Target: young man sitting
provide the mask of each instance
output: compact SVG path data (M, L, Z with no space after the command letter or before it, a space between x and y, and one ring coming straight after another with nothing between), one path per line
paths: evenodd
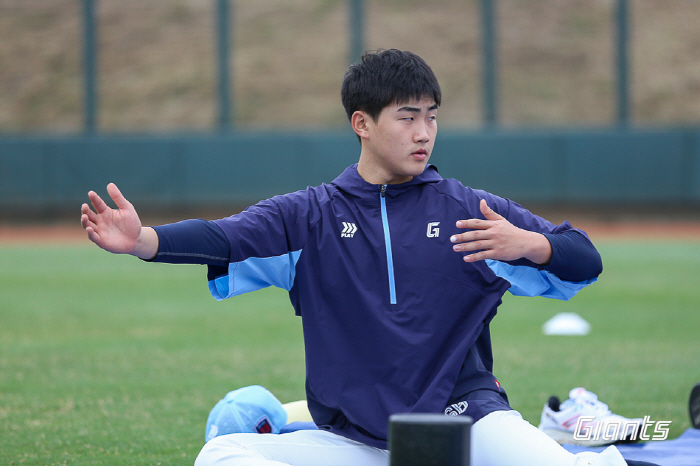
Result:
M143 227L133 207L112 183L107 190L119 209L113 210L94 192L88 193L94 209L83 204L81 222L91 240L110 252L131 254L150 261L208 264L209 291L219 300L272 285L288 290L292 305L302 320L306 355L306 398L317 429L278 435L234 434L217 437L205 444L195 465L301 465L370 466L388 464L387 425L390 414L416 412L463 414L473 417L472 460L474 465L626 465L614 446L600 454L572 455L509 406L505 392L492 373L493 366L489 326L504 293L567 299L595 280L602 270L601 258L585 233L565 222L556 226L511 201L440 176L430 160L437 132L437 113L442 94L433 71L421 58L409 52L386 50L367 54L344 75L341 100L361 145L359 160L330 183L265 200L236 215L215 221L191 220L155 227Z

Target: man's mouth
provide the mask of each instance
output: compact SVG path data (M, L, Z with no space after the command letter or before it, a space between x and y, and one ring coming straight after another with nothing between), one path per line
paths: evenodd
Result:
M427 158L427 154L428 154L426 149L420 149L413 152L412 151L412 155L417 159L420 160L424 160Z

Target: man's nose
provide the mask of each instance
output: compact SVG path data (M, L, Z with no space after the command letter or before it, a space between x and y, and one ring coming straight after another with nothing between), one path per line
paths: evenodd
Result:
M430 139L430 135L424 122L418 122L414 135L414 142L428 142Z

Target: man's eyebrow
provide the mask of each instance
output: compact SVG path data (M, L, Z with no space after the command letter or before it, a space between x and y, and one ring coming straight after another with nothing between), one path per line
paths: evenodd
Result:
M421 109L417 107L405 106L403 106L396 111L399 112L403 112L420 113ZM428 108L428 111L433 111L437 109L439 105L435 104Z

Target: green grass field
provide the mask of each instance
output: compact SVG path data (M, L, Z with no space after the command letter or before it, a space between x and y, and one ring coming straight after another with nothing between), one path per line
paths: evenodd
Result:
M258 383L270 389L284 402L304 398L304 362L300 323L282 290L270 289L217 303L208 294L204 267L149 264L129 257L113 256L90 246L0 246L0 465L155 465L192 464L203 443L205 420L210 409L229 390ZM569 302L507 296L492 327L497 376L510 395L512 405L537 425L543 403L553 393L565 398L570 388L581 385L597 393L614 411L629 417L650 416L652 421L671 420L671 439L689 427L687 400L691 387L700 380L700 242L609 241L597 242L606 266L600 280ZM541 325L557 312L577 312L592 324L592 333L581 337L542 336Z

